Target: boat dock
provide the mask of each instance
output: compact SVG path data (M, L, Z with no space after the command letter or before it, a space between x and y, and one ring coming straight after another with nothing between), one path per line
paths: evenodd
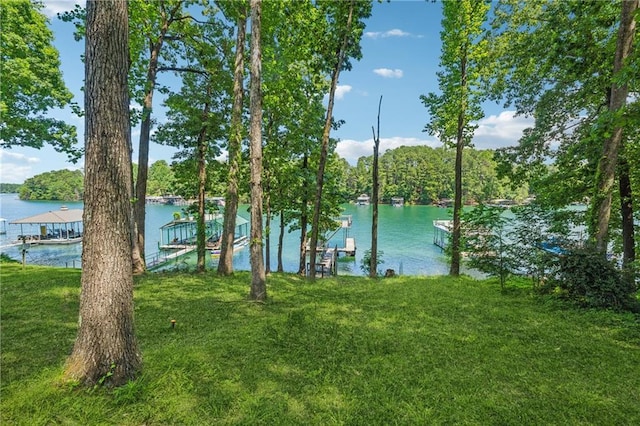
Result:
M450 235L452 231L453 227L453 221L449 220L433 220L434 238L433 243L437 246L444 250L446 249L449 243Z

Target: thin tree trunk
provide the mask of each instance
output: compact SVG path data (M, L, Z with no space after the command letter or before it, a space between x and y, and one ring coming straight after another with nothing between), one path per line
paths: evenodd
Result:
M198 207L197 230L197 272L204 272L206 268L205 254L206 250L206 224L205 220L206 186L206 161L208 148L207 143L207 124L210 108L210 104L206 100L202 114L202 126L198 138L197 162L198 164ZM211 99L211 87L207 86L207 99Z
M619 163L619 181L621 208L623 257L623 270L629 272L629 276L633 278L633 266L635 259L635 242L633 212L633 196L631 183L629 175L629 163L621 156Z
M80 306L80 316L77 338L65 368L65 376L89 386L103 382L107 385L121 385L134 378L142 366L134 332L132 256L132 211L130 202L132 191L131 139L129 117L129 100L127 80L129 60L127 0L98 1L90 0L86 3L85 84L85 161L84 228Z
M272 271L270 270L271 240L271 206L270 201L269 190L267 187L266 193L267 195L263 197L264 199L265 210L266 214L265 215L265 273L268 274Z
M302 166L303 176L305 176L302 189L302 198L300 208L300 250L298 275L305 276L306 274L306 250L307 238L308 216L308 208L309 202L307 194L307 178L309 169L308 162L308 156L305 154L303 158Z
M374 152L372 172L372 202L373 206L372 221L371 247L369 271L370 278L375 278L377 275L377 267L378 261L377 257L378 217L378 194L379 190L378 173L378 169L380 134L380 115L382 96L380 97L377 121L377 137L375 129L372 128L374 143Z
M145 250L146 216L146 203L150 134L152 122L152 113L153 97L156 84L160 52L163 46L165 37L173 20L174 15L180 10L182 4L175 4L173 8L168 14L171 18L164 21L157 42L152 44L147 72L146 89L143 103L142 118L139 141L138 154L138 169L134 192L133 215L134 225L132 258L134 275L144 273L146 269Z
M606 256L609 237L609 224L612 202L612 196L615 179L615 170L618 163L618 156L623 136L623 128L620 124L614 123L610 138L606 139L596 175L596 192L594 199L593 211L596 212L595 221L594 237L596 249ZM639 0L623 0L621 4L621 16L617 39L613 73L614 77L618 76L624 65L624 61L630 54L632 49L636 25L634 15L638 8ZM615 115L625 106L628 93L628 86L624 84L620 86L614 82L612 86L609 110L611 114Z
M347 23L341 46L338 52L336 64L332 76L324 128L322 137L320 157L318 165L316 184L316 195L314 203L314 208L311 231L309 257L310 267L309 275L312 280L315 279L316 255L318 238L324 179L324 171L327 159L330 134L332 123L332 113L334 104L336 87L337 87L339 76L344 60L346 54L352 22L355 4L354 0L350 4L349 13L347 19Z
M227 188L225 199L223 230L221 241L221 251L217 273L225 276L233 273L233 243L235 236L236 218L239 204L238 185L242 137L242 116L244 91L243 86L244 50L246 31L246 11L241 13L237 21L236 55L235 59L233 101L231 123L231 132L228 150L229 160L229 172Z
M284 272L283 261L282 254L283 256L283 242L285 230L285 226L284 219L285 219L283 210L281 210L279 215L280 217L279 235L278 240L277 266L277 272L281 273Z
M266 300L267 294L263 255L262 202L263 193L262 188L262 109L261 76L261 0L251 0L251 60L250 93L250 148L251 180L250 184L251 190L251 221L250 254L252 277L250 296L250 300L261 301Z

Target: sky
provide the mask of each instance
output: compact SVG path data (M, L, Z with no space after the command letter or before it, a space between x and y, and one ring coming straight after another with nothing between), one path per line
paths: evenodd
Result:
M333 114L336 119L345 121L344 125L330 135L339 140L337 152L353 166L359 157L373 155L373 139L372 126L377 127L378 104L382 95L380 115L380 153L402 146L427 145L435 148L442 145L438 139L423 131L429 120L428 111L419 98L431 92L439 93L436 73L439 69L440 58L441 4L418 0L392 0L388 2L374 1L372 15L366 21L365 33L361 43L363 58L352 62L353 70L341 72ZM54 33L54 44L59 51L64 80L79 105L83 105L82 90L84 70L80 57L84 50L84 44L73 39L73 25L56 19L56 12L73 9L76 0L44 0L45 8L43 12L50 17L50 27ZM47 146L39 150L28 148L0 149L0 183L21 183L31 177L49 171L65 169L75 170L83 166L82 160L75 164L68 162L67 157ZM473 142L476 149L493 149L517 144L523 130L534 123L531 118L513 116L515 112L492 102L483 105L485 117L479 121ZM76 125L79 139L78 146L84 145L84 119L73 116L69 111L52 111L50 115ZM149 164L163 159L170 163L175 149L152 143L149 152ZM139 128L133 128L132 135L134 149L133 160L137 162L136 146L139 136ZM157 111L161 101L157 93L153 100Z

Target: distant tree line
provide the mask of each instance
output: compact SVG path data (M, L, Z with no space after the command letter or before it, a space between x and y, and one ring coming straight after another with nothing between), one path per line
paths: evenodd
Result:
M0 193L18 193L20 188L22 184L4 183L0 183Z
M454 172L455 150L422 146L403 146L386 152L380 156L379 165L380 202L389 203L392 197L403 197L407 204L431 204L444 199L452 199L454 195ZM513 189L509 179L498 177L496 163L493 158L494 150L477 150L469 148L463 153L463 199L466 204L485 203L493 199L503 198L521 201L528 197L528 187L525 183ZM347 180L346 185L349 199L354 199L362 193L371 195L372 184L371 171L373 156L359 158L356 165L347 169Z

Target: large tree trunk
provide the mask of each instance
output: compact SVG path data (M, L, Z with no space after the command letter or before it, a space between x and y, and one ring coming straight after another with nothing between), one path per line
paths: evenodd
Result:
M346 27L341 46L337 54L335 66L333 70L326 115L321 144L321 149L317 172L316 185L316 195L314 203L314 210L312 220L309 254L309 275L312 280L315 279L316 255L319 232L320 215L321 211L324 177L324 172L328 154L329 141L332 124L334 100L340 72L342 68L348 45L355 4L354 0L351 0Z
M229 171L227 189L225 200L223 231L221 242L221 252L218 267L218 275L229 275L233 273L233 243L235 236L236 219L239 201L238 188L239 171L242 137L242 116L244 91L243 86L244 50L246 31L246 12L242 12L237 21L237 33L234 78L234 96L231 121L231 132L228 149L229 160Z
M130 147L129 101L127 79L129 61L127 0L88 0L87 4L85 62L85 187L83 220L84 228L79 328L77 338L65 369L65 376L89 386L105 380L106 385L121 385L134 378L142 365L134 332L132 257L131 161Z
M250 257L252 276L250 300L263 301L267 299L266 278L264 268L263 250L262 209L262 128L261 57L261 0L251 0L251 60L250 93L250 127L251 205Z
M614 120L611 136L605 141L596 176L596 193L593 198L594 202L593 207L595 221L593 230L596 250L606 255L609 238L609 226L616 167L618 163L618 156L623 136L623 126ZM623 68L625 59L629 56L632 49L636 25L634 15L638 8L639 0L623 0L621 6L621 16L615 53L613 75L615 79ZM625 106L629 87L625 84L619 85L614 82L612 85L609 112L615 116Z

